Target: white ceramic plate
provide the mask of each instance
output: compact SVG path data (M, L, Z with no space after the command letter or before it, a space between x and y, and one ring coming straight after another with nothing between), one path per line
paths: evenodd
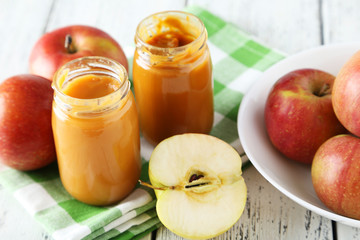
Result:
M324 46L308 50L284 59L267 70L257 81L243 99L239 109L238 120L238 129L240 140L245 151L250 160L255 167L270 183L287 196L304 207L318 214L338 222L355 227L360 227L360 221L345 217L337 214L328 209L318 198L313 188L311 177L311 171L310 166L306 166L287 159L278 152L272 145L267 135L264 120L264 107L269 92L274 84L280 77L293 70L304 68L314 68L326 71L336 75L345 62L360 48L360 42L344 44Z

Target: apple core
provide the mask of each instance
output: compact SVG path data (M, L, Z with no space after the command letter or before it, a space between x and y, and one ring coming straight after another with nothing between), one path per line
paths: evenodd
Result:
M196 239L205 239L217 236L226 231L240 219L246 203L247 191L241 168L242 164L241 158L234 148L222 140L209 135L187 133L168 138L159 143L154 150L149 161L149 175L151 183L157 197L156 211L161 222L170 230L176 234L185 238Z

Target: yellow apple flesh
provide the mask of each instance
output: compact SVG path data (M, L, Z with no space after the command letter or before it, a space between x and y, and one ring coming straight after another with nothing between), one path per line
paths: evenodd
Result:
M152 186L156 188L157 204L156 208L159 219L169 230L182 237L194 239L204 239L214 237L226 231L238 221L244 209L246 203L247 191L241 170L242 162L240 156L230 145L219 139L205 134L184 134L171 137L163 141L154 149L149 162L149 175Z

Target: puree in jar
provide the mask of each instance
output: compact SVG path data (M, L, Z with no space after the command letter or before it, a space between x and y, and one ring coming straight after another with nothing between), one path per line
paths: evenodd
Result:
M75 78L65 84L61 89L62 93L73 98L84 100L85 99L95 100L104 97L109 98L104 100L105 104L111 103L112 108L98 112L99 105L91 101L80 108L79 112L70 112L66 115L54 101L52 122L61 180L66 190L77 199L88 204L97 205L107 205L120 200L127 196L134 188L140 175L140 150L138 121L134 98L130 90L120 101L113 103L110 96L121 87L119 81L109 76L86 74L86 75ZM84 112L83 108L90 110Z
M71 97L83 99L88 99L99 98L107 95L115 91L120 87L120 83L113 78L109 76L101 75L88 74L88 75L78 77L67 84L63 88L62 92L67 95Z
M191 17L186 17L182 19L170 15L162 18L154 17L155 26L151 31L151 35L146 35L142 28L142 23L140 23L135 40L138 44L134 56L133 72L134 88L139 111L141 128L144 136L149 142L155 145L164 139L174 135L188 132L197 133L209 133L213 123L213 99L212 76L212 67L210 55L206 42L206 31L202 31L203 25L198 26L192 25ZM194 21L200 21L197 17Z
M183 46L190 43L197 38L182 24L180 20L174 17L169 16L160 21L155 27L156 29L154 34L146 40L146 43L156 47L167 48L171 48ZM164 28L167 31L163 31Z

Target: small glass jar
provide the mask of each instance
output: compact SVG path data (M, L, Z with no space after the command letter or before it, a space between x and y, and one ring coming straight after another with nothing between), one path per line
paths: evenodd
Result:
M155 145L164 139L176 134L189 133L209 133L212 127L214 114L213 101L212 67L210 54L207 44L207 34L205 26L200 19L189 13L177 11L170 11L157 13L146 18L139 23L135 37L136 47L133 64L133 79L135 95L139 112L140 124L143 135L149 142Z
M75 198L85 203L93 205L107 205L119 201L128 195L134 188L140 175L141 166L140 153L140 140L137 109L125 68L115 61L101 57L85 57L71 61L59 69L54 76L53 83L54 94L52 118L52 125L59 169L61 180L66 190ZM85 81L98 80L103 77L110 79L116 87L111 93L98 97L79 98L75 95L70 96L64 91L72 88L77 91L84 91L84 85L77 89L75 83L90 84ZM93 88L97 91L107 87L100 84ZM86 83L80 83L80 78Z

